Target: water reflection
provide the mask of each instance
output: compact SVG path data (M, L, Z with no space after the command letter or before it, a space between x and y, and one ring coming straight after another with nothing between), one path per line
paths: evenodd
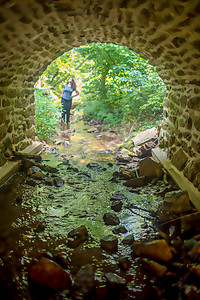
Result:
M82 120L74 125L77 129L70 136L71 145L56 145L52 142L46 152L42 153L43 163L58 168L60 177L65 181L63 187L47 186L41 181L37 182L36 186L31 186L26 184L27 175L23 173L18 173L6 184L0 190L0 239L1 243L0 254L4 264L6 265L9 257L9 268L15 270L11 277L20 291L25 290L28 285L27 278L27 268L32 259L44 252L49 252L53 255L63 252L69 254L71 258L70 268L73 275L84 263L92 263L99 272L110 271L122 272L116 264L116 257L120 254L130 255L130 247L124 247L120 243L118 253L108 254L99 247L100 238L107 235L112 234L113 226L105 226L102 216L107 212L112 212L110 198L115 191L121 191L127 198L125 205L129 205L133 203L139 207L148 208L158 204L154 199L148 199L146 193L135 194L130 191L120 182L111 182L112 175L119 167L115 165L116 145L111 142L112 138L97 139L95 134L89 134L86 129ZM155 234L154 228L150 227L146 219L148 212L139 211L140 216L133 214L130 210L124 209L118 214L122 225L126 226L128 233L138 238ZM81 225L86 225L90 237L88 242L73 251L67 247L66 241L69 231ZM86 164L90 162L97 162L101 166L97 169L89 169ZM118 234L120 242L126 234ZM136 270L126 276L135 276Z

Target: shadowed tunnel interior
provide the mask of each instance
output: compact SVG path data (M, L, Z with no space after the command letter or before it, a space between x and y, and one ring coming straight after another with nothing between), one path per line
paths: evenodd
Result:
M98 42L113 43L127 46L134 51L139 53L142 57L149 59L150 63L156 66L159 74L163 79L168 89L168 94L164 100L165 116L163 127L164 142L168 152L168 156L176 168L180 171L200 190L200 142L199 138L200 124L200 38L199 34L200 30L199 23L200 1L166 0L157 1L151 0L136 0L130 1L118 0L114 1L46 0L41 1L35 0L13 0L5 1L1 0L0 23L0 66L1 70L0 85L0 165L4 164L9 158L12 150L21 151L31 144L35 132L34 109L34 85L39 76L54 59L70 49L92 42Z
M0 0L0 185L2 170L9 164L21 164L22 172L17 173L0 189L0 287L2 299L100 299L199 299L200 291L199 285L200 269L199 259L200 239L199 212L191 205L188 193L184 186L179 191L168 174L160 172L162 178L146 182L146 177L139 168L140 177L136 176L138 165L144 161L131 156L133 173L128 177L137 182L136 187L120 179L115 150L112 164L112 152L104 153L110 161L105 163L100 155L99 163L84 162L86 157L92 156L84 145L91 144L90 139L99 142L98 138L88 132L83 120L77 121L77 128L68 153L62 144L55 153L55 148L46 147L46 153L33 156L38 162L23 158L23 162L10 161L13 156L13 151L20 152L35 142L35 110L34 87L39 77L53 60L73 48L95 42L123 45L138 53L156 67L158 73L168 88L164 101L164 118L162 126L161 144L164 149L155 148L168 156L170 168L180 173L183 182L187 182L198 194L196 199L199 208L200 177L200 0L30 0ZM161 207L163 199L172 201L176 208L170 215L168 206L161 215ZM155 165L162 171L161 165L147 157L153 165L150 170L156 171ZM181 197L183 204L180 210L179 201ZM36 175L41 177L32 177L28 175ZM22 157L24 153L16 153ZM160 225L155 228L155 223Z

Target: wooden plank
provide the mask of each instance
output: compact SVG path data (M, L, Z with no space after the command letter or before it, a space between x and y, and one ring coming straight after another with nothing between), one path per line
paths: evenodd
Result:
M200 193L197 188L194 187L193 183L188 180L184 175L182 171L177 170L175 166L173 166L167 157L167 153L160 148L157 147L157 148L152 149L152 155L155 160L161 163L174 180L181 190L188 191L189 197L192 202L198 211L200 211Z

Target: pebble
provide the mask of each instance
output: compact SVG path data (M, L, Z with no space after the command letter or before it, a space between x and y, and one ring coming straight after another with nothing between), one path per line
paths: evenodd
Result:
M100 241L101 247L105 250L112 251L117 250L118 246L118 240L115 236L111 235L110 235L103 237Z
M42 257L37 263L32 266L29 272L29 275L32 280L42 285L47 286L55 290L65 289L69 289L72 283L69 273L66 271L60 266L54 262L48 259L49 258Z
M120 221L117 215L115 214L109 213L105 213L103 217L104 221L106 225L119 225L120 223Z

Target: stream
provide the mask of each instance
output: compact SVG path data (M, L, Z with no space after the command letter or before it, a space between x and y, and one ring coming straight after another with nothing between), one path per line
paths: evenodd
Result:
M16 174L0 188L0 284L2 295L6 294L5 299L86 299L77 296L71 296L70 292L56 291L42 287L38 284L31 282L28 274L31 265L42 255L59 263L69 271L73 280L80 268L88 264L92 265L95 271L95 278L99 288L96 294L87 299L145 299L147 291L155 284L154 280L142 270L138 261L131 256L131 247L123 241L127 236L136 240L148 238L154 238L158 235L151 212L157 210L161 197L158 192L163 183L159 182L155 185L150 184L136 191L123 185L124 180L115 180L113 173L119 171L119 166L116 162L116 157L119 153L116 147L119 143L117 133L112 132L107 136L100 133L88 133L89 125L85 125L83 121L71 123L71 132L63 137L60 130L58 136L53 138L42 154L42 164L57 168L59 177L63 179L63 185L55 186L45 184L40 180L34 180L35 184L30 184L30 179L26 173L21 171ZM117 192L124 196L122 210L116 213L120 220L120 226L105 225L103 218L105 213L115 213L111 208L111 197ZM106 282L103 275L107 272L112 272L126 279L127 285L126 291L122 293L105 291ZM67 242L69 232L84 224L88 231L88 239L73 249ZM100 239L111 234L118 238L118 251L105 251L100 246ZM127 257L130 262L130 268L126 270L119 267L119 257ZM114 227L125 226L127 233L113 233ZM133 204L138 209L130 210ZM59 144L58 142L63 140L68 142ZM51 177L50 173L44 173Z

